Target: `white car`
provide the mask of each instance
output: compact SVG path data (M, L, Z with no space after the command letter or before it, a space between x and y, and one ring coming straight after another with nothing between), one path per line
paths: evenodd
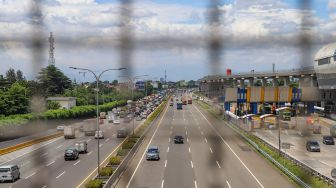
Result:
M58 125L57 127L57 131L63 131L65 126L66 125Z
M101 131L96 131L95 134L95 139L104 139L103 131L99 130Z
M119 119L115 119L114 121L113 119L113 124L120 124L120 120Z

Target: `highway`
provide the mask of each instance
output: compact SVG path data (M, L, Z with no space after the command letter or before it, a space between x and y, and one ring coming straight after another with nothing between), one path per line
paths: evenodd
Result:
M211 188L222 187L234 188L245 187L295 187L291 182L274 167L258 154L235 133L221 122L208 114L195 104L183 105L183 110L176 110L176 106L172 107L167 107L157 124L153 126L128 168L120 179L116 184L116 187L121 188L130 187L128 188L147 187L152 188L165 187L191 187L199 188L207 187ZM145 155L147 146L158 146L160 150L160 161L147 161ZM173 139L175 135L182 135L184 138L184 144L174 144Z
M15 164L19 165L21 174L21 179L13 183L1 183L0 187L36 188L43 187L52 187L56 188L65 187L78 187L76 186L84 187L83 181L97 168L97 141L93 136L87 137L81 132L76 132L76 139L68 139L66 140L62 137L55 139L48 144L42 147L2 163L1 165L11 164ZM104 133L105 138L100 140L100 158L101 162L124 140L116 137L116 131L118 127L125 126L131 127L132 121L130 123L126 124L121 121L121 124L116 125L109 123L105 119L105 123L100 125ZM80 154L79 159L72 161L64 161L64 150L69 147L73 146L76 141L85 139L88 143L88 154ZM135 121L136 128L142 121Z

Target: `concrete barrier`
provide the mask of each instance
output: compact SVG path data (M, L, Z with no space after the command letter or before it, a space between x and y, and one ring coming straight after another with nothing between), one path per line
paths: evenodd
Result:
M46 141L62 136L63 136L63 132L58 132L60 133L57 133L50 135L35 139L28 141L26 141L22 143L16 144L16 145L1 149L0 150L0 155L2 155L10 153L21 149L27 147Z

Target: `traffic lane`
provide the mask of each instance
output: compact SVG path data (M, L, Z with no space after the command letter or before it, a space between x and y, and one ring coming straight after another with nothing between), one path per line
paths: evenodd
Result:
M183 144L174 144L174 139L173 141L175 135L183 135L186 139L186 123L184 115L184 111L179 111L175 110L175 119L172 125L171 136L171 141L169 145L170 150L167 156L167 160L166 167L164 173L163 183L163 187L194 187L196 182L194 174L193 169L194 168L190 153L188 151L189 147L187 143Z
M152 125L152 126L139 147L133 158L128 165L127 169L125 170L123 174L120 178L116 183L115 187L119 188L132 187L133 181L138 181L138 178L134 179L138 174L138 170L142 164L143 159L148 146L152 143L151 142L154 138L159 129L162 125L165 120L164 119L168 116L172 117L173 116L173 112L169 106L166 106L163 110L163 111L156 120L155 119ZM151 173L149 177L148 173L146 179L150 178L152 174ZM161 148L161 156L163 151ZM166 141L169 141L168 137Z
M198 128L197 122L194 118L188 108L186 117L187 121L187 133L186 137L189 141L185 143L190 145L189 146L188 150L191 154L192 161L194 165L195 179L196 182L199 187L207 187L211 188L218 187L223 187L228 179L227 170L223 170L222 164L220 164L221 159L223 156L221 151L212 148L217 148L210 145L210 141L205 141L211 133L204 134L204 131ZM220 144L220 139L215 143Z
M130 188L135 187L154 187L152 188L160 187L162 183L164 172L165 167L166 169L167 161L167 153L171 152L168 148L169 142L170 141L171 127L172 122L171 121L173 114L172 109L169 109L170 113L166 113L162 121L160 126L150 142L149 142L148 146L158 146L160 151L160 161L147 161L145 156L141 159L140 164L132 180L129 185ZM143 153L144 156L147 148L146 148Z
M230 151L231 155L236 156L236 161L240 161L240 166L244 169L243 172L253 178L255 183L258 183L259 187L280 187L278 188L287 187L295 187L288 179L285 175L282 174L273 166L265 159L256 153L254 149L250 146L246 144L245 140L242 138L230 128L223 125L223 121L219 120L203 110L201 111L201 107L195 106L193 106L198 113L200 117L204 119L206 123L203 124L203 127L207 126L214 130L220 138L224 144ZM239 185L239 182L244 175L240 173L237 174L235 173L230 176L233 186L236 181Z

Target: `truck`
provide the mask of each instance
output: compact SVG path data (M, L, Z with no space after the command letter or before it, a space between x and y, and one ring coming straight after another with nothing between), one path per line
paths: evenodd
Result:
M67 139L74 139L75 137L75 128L71 126L65 126L64 129L64 138Z
M93 136L95 135L96 127L96 126L92 120L91 122L89 122L86 124L85 124L83 128L84 128L84 132L85 136Z
M177 103L177 104L176 107L177 105L177 110L182 110L182 103Z
M332 125L334 126L330 127L330 135L334 137L336 137L336 125Z
M187 105L187 100L185 96L183 96L182 99L182 105Z

